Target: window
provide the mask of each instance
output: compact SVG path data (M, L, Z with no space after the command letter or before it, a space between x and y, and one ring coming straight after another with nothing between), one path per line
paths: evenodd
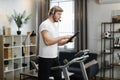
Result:
M62 14L61 19L61 23L60 21L58 25L59 27L59 34L60 36L65 35L73 35L75 30L74 27L74 1L72 0L51 0L50 3L50 7L55 6L60 6L64 11ZM74 42L70 43L69 43L63 46L58 47L61 49L66 49L64 48L70 49L74 49L75 47Z

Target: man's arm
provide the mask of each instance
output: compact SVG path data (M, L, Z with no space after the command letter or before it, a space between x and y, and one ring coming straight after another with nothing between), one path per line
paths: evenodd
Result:
M58 42L58 46L61 46L67 43L68 39L63 39L65 40L62 40Z
M69 39L65 39L58 42L58 46L61 46L68 43L68 41L70 38ZM76 37L72 38L70 42L73 42L74 41Z
M62 45L64 43L68 41L67 40L72 36L66 35L67 36L62 36L54 38L51 36L47 30L43 30L41 33L41 34L43 38L44 43L48 46L51 45L58 43L58 45ZM66 41L64 41L65 39Z

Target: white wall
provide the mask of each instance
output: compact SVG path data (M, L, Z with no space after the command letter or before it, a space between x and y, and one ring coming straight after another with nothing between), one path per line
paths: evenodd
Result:
M29 31L35 30L36 24L35 26L36 20L35 22L36 18L35 20L36 17L35 16L36 12L35 9L36 11L35 6L35 0L0 0L0 32L2 28L2 26L9 27L11 28L11 34L16 34L17 29L18 31L16 24L15 25L14 21L11 23L9 23L7 16L11 16L9 15L13 14L13 10L16 10L17 13L22 13L25 9L26 11L27 14L31 14L32 16L31 20L26 24L25 23L21 29L23 35L24 34L25 34Z
M100 54L101 50L101 23L104 22L111 22L112 11L115 10L120 10L120 3L114 4L100 4L96 1L98 0L88 0L88 46L90 50L90 51L95 52L99 54ZM120 68L118 67L116 72L115 73L115 77L120 79Z
M88 0L88 32L89 30L88 34L89 33L88 35L89 39L88 37L89 47L91 50L92 51L100 52L100 41L101 39L100 40L101 36L101 30L100 32L101 27L101 23L104 22L111 22L112 10L120 10L120 3L116 4L99 4L95 1L97 0Z

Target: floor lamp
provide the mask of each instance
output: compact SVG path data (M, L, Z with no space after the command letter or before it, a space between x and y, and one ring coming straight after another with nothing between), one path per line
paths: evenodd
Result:
M28 37L32 37L37 35L36 34L33 30L32 32L28 34L25 38L25 39L22 43L23 47L22 45L22 52L23 60L22 67L28 66L27 65L27 63L25 63L25 51L27 51L23 49L25 48L26 50L25 46L26 48L26 41ZM24 69L23 68L23 70L24 70Z

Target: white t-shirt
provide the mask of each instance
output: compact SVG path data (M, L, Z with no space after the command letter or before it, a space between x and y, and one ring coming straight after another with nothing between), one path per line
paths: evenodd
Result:
M58 37L58 28L55 23L53 23L48 19L47 19L43 22L42 23L39 28L40 35L39 42L39 57L48 58L56 58L58 55L58 44L57 43L53 45L47 46L45 44L41 35L41 31L46 30L48 31L53 38Z

